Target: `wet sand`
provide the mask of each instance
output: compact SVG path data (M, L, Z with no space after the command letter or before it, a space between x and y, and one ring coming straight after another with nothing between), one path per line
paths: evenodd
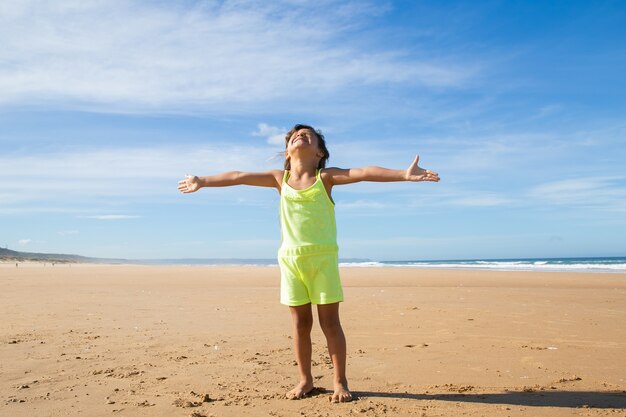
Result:
M313 368L318 394L295 402L282 398L297 382L288 309L278 303L279 271L273 267L167 267L21 264L17 269L14 264L0 264L0 416L285 416L626 416L626 274L453 271L400 268L342 268L346 299L340 310L348 342L348 378L357 400L344 404L330 404L328 398L332 385L332 367L317 322L314 329Z

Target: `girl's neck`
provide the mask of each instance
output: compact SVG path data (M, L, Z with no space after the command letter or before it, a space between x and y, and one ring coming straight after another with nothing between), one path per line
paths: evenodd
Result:
M290 175L297 178L305 176L314 176L316 172L317 166L319 162L314 160L309 161L305 161L298 159L293 160L293 157L290 161Z

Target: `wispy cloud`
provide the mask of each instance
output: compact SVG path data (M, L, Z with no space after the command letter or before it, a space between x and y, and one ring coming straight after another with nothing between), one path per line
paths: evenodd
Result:
M514 201L510 199L493 193L486 193L484 194L474 194L469 196L458 198L453 198L446 201L446 204L451 205L465 206L476 207L491 207L509 205Z
M146 199L177 194L176 182L188 173L203 175L236 169L259 170L267 168L268 163L257 155L273 155L271 148L216 143L211 146L200 147L196 145L175 147L169 146L145 148L115 148L92 150L58 151L45 154L0 153L0 196L6 196L1 201L0 211L7 214L18 214L21 209L40 211L78 212L93 211L93 208L100 207L103 200L108 204L138 202Z
M540 108L535 118L542 118L550 116L555 114L563 110L563 106L558 104L550 104L544 106Z
M288 98L314 92L321 95L359 85L395 84L432 87L456 87L464 84L474 71L466 63L440 62L398 50L364 50L349 40L358 32L359 21L363 25L382 11L374 2L325 1L320 4L289 1L235 1L190 3L147 2L82 2L70 1L42 2L24 0L3 4L0 10L0 61L4 62L0 70L0 104L55 104L69 107L107 111L191 111L202 109L244 108L248 104Z
M534 198L549 204L564 206L593 208L602 210L613 211L626 211L626 186L624 177L586 177L584 178L575 178L544 183L534 187L529 191L529 195Z
M78 216L82 218L110 221L113 220L124 220L141 218L143 216L129 215L122 215L117 214L113 215L106 215L84 216Z
M273 145L284 145L285 141L285 135L288 131L288 129L271 126L265 123L259 123L257 127L257 131L251 133L255 136L258 136L266 138L267 143Z
M23 247L27 246L34 241L31 240L33 239L20 239L18 242L19 245Z
M78 235L80 231L76 230L62 230L64 231L60 231L57 233L61 236L69 236Z
M389 205L382 203L378 201L370 200L354 200L356 201L338 202L336 206L338 210L361 210L366 209L370 210L372 209L379 210L384 209L389 207Z

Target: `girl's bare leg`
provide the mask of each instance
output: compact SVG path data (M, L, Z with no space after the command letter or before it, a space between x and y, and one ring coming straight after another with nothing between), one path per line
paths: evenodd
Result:
M302 306L290 307L294 328L293 326L294 347L300 375L300 382L295 388L286 394L287 398L292 399L299 399L304 397L312 391L314 387L311 369L311 360L312 352L311 333L313 322L311 304L307 304Z
M341 325L339 317L339 303L323 305L317 306L320 325L327 340L328 349L334 368L334 392L331 398L331 402L347 402L352 400L352 396L349 390L346 375L346 340Z

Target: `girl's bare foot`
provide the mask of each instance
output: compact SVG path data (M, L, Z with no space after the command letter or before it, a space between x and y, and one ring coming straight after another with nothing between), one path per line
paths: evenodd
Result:
M306 397L314 390L313 381L301 381L294 389L290 391L286 394L286 398L292 400L301 399Z
M336 403L348 402L352 401L352 395L348 389L347 384L341 383L336 383L334 392L330 400L331 402Z

